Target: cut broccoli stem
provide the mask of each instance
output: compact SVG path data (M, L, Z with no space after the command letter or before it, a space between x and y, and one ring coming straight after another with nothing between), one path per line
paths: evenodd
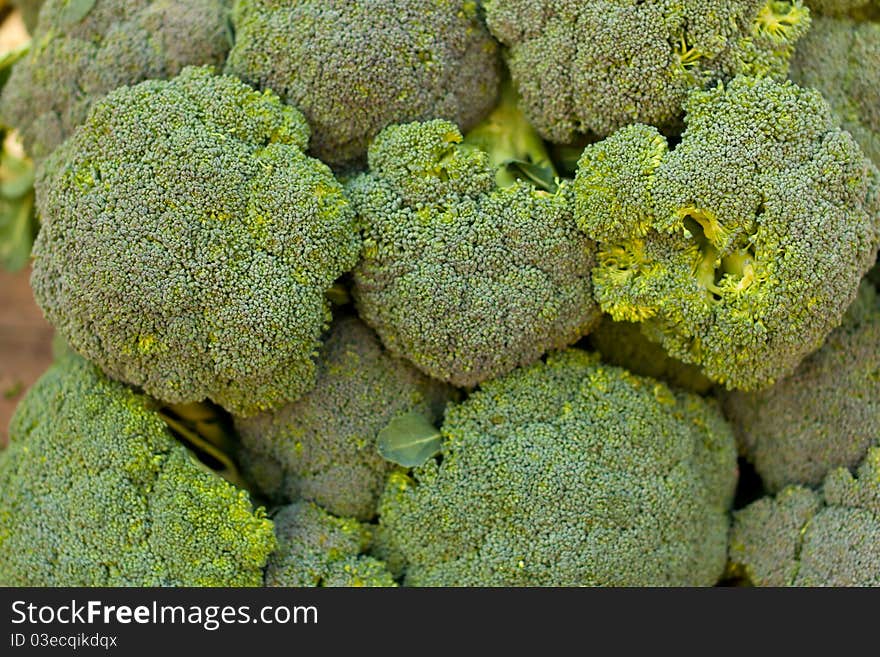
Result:
M511 82L506 82L502 89L500 102L488 117L466 135L463 144L486 152L489 156L491 165L496 171L496 184L501 188L509 187L519 180L530 181L537 189L553 193L557 190L557 173L544 143L518 106L518 95Z

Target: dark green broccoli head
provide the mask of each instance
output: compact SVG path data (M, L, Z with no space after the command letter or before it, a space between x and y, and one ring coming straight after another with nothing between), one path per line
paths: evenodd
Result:
M880 0L803 0L809 9L816 14L841 17L846 16L859 20L876 20L880 19Z
M537 359L548 350L569 346L589 330L601 316L591 295L590 272L594 263L594 244L578 231L572 212L571 186L563 182L551 193L529 183L510 179L502 163L498 170L499 188L486 132L478 128L477 146L463 143L459 129L445 120L388 127L376 138L369 151L370 172L354 179L348 186L349 195L365 226L365 250L355 274L354 298L362 318L375 329L390 352L408 359L428 375L461 386L471 386ZM530 130L524 120L507 125L507 132ZM505 141L503 129L491 141ZM533 161L544 161L540 152Z
M239 490L203 466L173 436L157 412L158 403L106 378L97 367L72 354L52 366L20 402L10 425L10 444L0 455L0 584L7 586L260 586L267 557L276 547L272 525L261 509L253 510L246 491Z
M258 93L230 76L214 76L206 68L189 68L172 81L150 81L117 90L95 105L86 122L46 162L38 178L37 204L44 223L35 245L32 284L37 303L73 349L100 365L111 377L137 385L162 401L183 402L208 398L243 417L281 404L305 393L314 383L313 357L331 313L323 292L355 263L360 246L354 215L330 169L304 154L309 130L301 114L270 93Z
M441 419L445 403L452 391L444 384L427 378L406 362L385 353L374 333L354 316L336 320L324 344L317 368L316 387L300 399L274 411L235 421L242 441L239 459L245 475L277 503L303 499L316 502L332 513L367 520L375 515L377 501L392 465L378 454L376 436L395 416L418 411L433 423Z
M765 390L753 393L731 392L725 398L725 412L735 428L741 451L752 461L766 488L772 493L790 484L818 485L829 471L837 467L856 467L870 446L880 444L880 301L875 290L868 282L863 282L856 301L844 317L843 324L831 333L820 350L805 359L794 373Z
M631 123L641 122L670 127L677 122L688 91L738 74L767 75L784 80L794 44L809 26L809 14L800 1L756 0L648 0L486 0L485 4L489 29L507 48L507 63L523 97L526 114L544 138L557 142L571 142L577 134L591 131L603 136Z
M405 559L407 585L713 585L724 571L729 509L737 477L734 438L716 406L693 394L674 392L662 383L601 364L597 356L571 349L487 383L464 402L446 409L441 458L430 460L411 474L393 473L380 503L382 552Z
M328 163L343 165L362 159L372 138L387 125L443 117L467 128L477 123L494 105L499 79L497 47L481 22L476 2L459 0L411 0L405 3L393 0L237 0L233 14L236 37L226 70L261 88L270 88L303 111L314 131L313 152Z
M353 518L336 518L313 503L300 502L281 508L273 517L279 548L270 558L266 569L265 586L298 587L392 587L396 584L384 563L364 554L371 544L371 529Z
M792 60L791 79L803 86L819 89L830 105L843 128L851 133L867 156L880 166L880 23L820 18L815 20L809 33L799 45Z
M764 78L737 78L727 85L692 93L687 103L686 130L673 151L653 126L632 125L584 151L575 182L576 218L587 235L601 242L593 282L596 300L616 320L643 322L642 331L676 358L700 366L710 379L743 390L760 389L793 372L803 358L820 347L855 297L861 278L872 265L880 238L880 174L848 133L839 129L819 92Z
M798 486L786 487L774 497L763 498L735 513L729 549L730 570L758 586L880 586L880 448L871 448L855 475L842 467L831 472L818 492Z
M68 137L76 126L83 122L94 102L115 88L148 79L165 79L175 76L187 65L221 65L229 47L226 32L226 16L229 0L99 0L73 3L68 0L46 0L34 36L31 52L14 70L0 100L0 114L5 122L19 129L28 152L39 162Z
M678 388L699 394L704 394L710 391L714 384L695 366L684 363L669 356L660 345L647 339L642 333L639 324L630 322L616 322L606 315L599 325L589 334L589 341L593 348L599 352L604 362L626 369L635 374L646 376L660 380Z

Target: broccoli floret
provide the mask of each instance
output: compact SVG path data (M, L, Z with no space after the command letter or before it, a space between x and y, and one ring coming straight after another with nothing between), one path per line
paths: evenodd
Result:
M354 296L360 315L378 334L390 352L407 358L428 375L461 386L472 386L537 359L548 350L573 344L601 318L591 294L590 273L595 261L595 245L578 231L572 212L571 184L563 181L556 184L544 147L508 97L483 126L476 127L473 143L464 143L457 127L443 120L389 127L376 138L369 150L370 172L353 179L346 189L365 226L365 252L354 274ZM534 185L529 176L534 173L543 182ZM530 181L517 180L514 170Z
M754 586L880 586L880 448L871 448L855 476L843 467L831 472L818 492L799 486L786 487L774 497L763 498L735 513L729 551L732 573L745 576Z
M860 279L872 265L880 239L880 174L849 134L837 128L828 106L817 91L764 79L738 77L728 84L690 94L686 107L687 129L673 151L657 129L637 123L584 150L575 182L575 217L588 236L601 242L593 275L594 294L602 308L616 320L642 322L642 331L677 359L700 366L708 378L732 388L754 391L792 373L804 357L819 348L856 296Z
M819 89L830 105L842 127L851 133L867 155L880 167L880 24L871 22L857 23L847 20L818 18L810 32L799 45L792 60L791 79L803 86Z
M4 122L19 129L27 152L39 163L70 135L74 128L84 121L93 103L115 88L148 79L173 77L188 65L222 65L229 47L225 24L229 0L100 0L85 3L66 0L46 0L34 33L32 51L14 70L0 101L0 114Z
M606 315L599 325L590 334L588 339L592 347L599 352L603 360L609 364L625 368L632 373L657 379L678 388L699 394L705 394L712 389L713 383L700 372L699 368L682 362L669 356L660 345L647 339L641 332L639 324L628 322L616 322Z
M880 1L876 0L804 0L804 2L809 8L813 12L820 15L837 16L837 17L846 16L859 20L876 20L880 19Z
M578 133L594 132L604 136L629 123L642 122L667 127L676 126L688 90L701 88L711 81L743 74L785 78L794 44L809 27L809 13L799 1L759 0L690 0L671 2L667 0L493 0L485 2L489 29L507 48L507 63L523 97L525 112L542 136L554 142L571 142Z
M269 92L258 93L231 76L215 76L207 68L188 68L172 81L149 81L114 91L95 105L86 122L49 158L38 173L37 206L44 223L35 244L32 283L37 303L74 350L98 364L112 377L139 386L154 397L171 403L210 399L242 417L277 406L303 395L314 383L314 356L331 313L323 292L356 262L360 241L353 212L329 167L305 155L309 129L302 115Z
M476 2L457 0L411 0L405 3L394 0L237 0L232 14L236 35L226 69L259 88L270 88L303 111L314 131L312 147L316 156L334 165L345 165L362 159L372 138L387 125L445 117L468 130L490 111L495 101L499 77L498 48L480 19Z
M266 560L276 546L272 524L261 509L253 510L247 492L237 489L199 463L173 436L159 415L156 402L106 378L97 367L72 354L51 367L20 402L10 425L10 444L0 455L0 584L7 586L203 586L261 585Z
M714 585L724 570L730 507L737 477L734 436L716 407L699 396L677 392L656 381L601 364L597 355L573 349L549 355L546 360L486 383L463 403L448 407L442 431L445 439L439 459L432 459L411 473L392 473L380 503L383 551L406 560L406 585Z
M880 301L875 290L868 282L863 282L857 300L845 315L842 325L832 332L821 349L804 360L794 374L781 380L769 389L753 393L731 392L725 398L725 413L734 426L740 449L754 465L768 491L774 492L790 484L818 485L829 471L837 467L854 467L861 461L869 447L880 443Z
M364 554L371 544L371 529L353 518L336 518L313 503L300 502L281 508L273 517L279 549L270 557L264 580L267 586L298 587L394 587L396 583L383 562Z
M376 442L377 434L396 416L415 411L422 413L431 423L441 419L445 403L452 393L448 386L429 379L405 362L386 353L371 330L355 317L343 317L335 322L326 340L319 360L316 387L302 398L275 411L235 421L241 440L239 460L245 475L276 503L302 499L314 501L332 513L367 520L375 515L377 501L392 465L378 454Z

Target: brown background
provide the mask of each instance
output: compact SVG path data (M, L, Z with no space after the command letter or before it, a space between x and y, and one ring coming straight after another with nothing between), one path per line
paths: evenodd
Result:
M11 274L0 270L0 446L6 445L8 424L15 406L25 391L50 364L52 330L43 319L40 310L34 303L29 285L29 270ZM0 27L0 53L26 41L27 35L16 11L6 19Z

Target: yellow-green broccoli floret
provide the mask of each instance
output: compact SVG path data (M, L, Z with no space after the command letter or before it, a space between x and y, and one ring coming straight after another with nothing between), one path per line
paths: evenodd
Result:
M323 328L330 322L330 309L323 292L356 263L360 242L353 211L328 166L305 155L309 129L302 115L269 92L257 92L231 76L214 76L209 69L190 67L172 81L149 81L116 90L95 105L86 122L44 164L37 181L37 207L44 223L35 244L32 283L37 303L74 350L100 365L112 377L138 386L164 402L187 402L209 398L237 415L251 415L299 397L314 384L314 358Z
M461 386L471 386L531 362L549 350L569 346L590 330L601 316L591 294L590 273L595 262L595 244L579 232L574 220L570 182L557 181L545 149L515 105L513 95L506 95L503 103L465 139L454 124L441 120L388 127L376 138L369 150L370 171L353 179L346 187L364 226L364 255L354 273L354 296L360 316L378 333L388 351L404 357L428 375Z
M371 528L353 518L335 517L313 503L300 502L281 508L273 517L279 548L270 558L266 569L265 586L300 587L393 587L397 584L383 562L366 554L372 540Z
M489 29L507 48L506 57L513 78L522 93L526 115L544 137L555 142L571 142L578 133L594 132L603 137L630 123L641 122L671 128L678 123L688 91L741 74L785 79L794 45L809 26L809 13L798 0L533 0L485 0Z
M818 492L798 485L785 488L774 497L765 497L735 513L729 548L731 574L743 577L755 586L880 586L880 447L870 449L855 475L845 468L836 469L829 474Z
M791 79L800 85L818 89L830 105L842 128L851 133L867 156L880 166L880 23L826 18L817 18L808 34L799 45L792 60Z
M235 422L242 441L238 457L245 476L274 501L283 503L303 499L313 501L334 514L368 520L375 515L377 500L393 465L381 457L377 450L377 435L394 417L415 411L420 412L432 423L441 419L446 401L453 392L449 387L420 373L408 363L385 352L374 333L356 317L342 317L334 322L318 360L316 387L300 399L275 410Z
M20 130L26 150L39 163L68 137L76 126L83 122L93 103L115 88L149 79L165 79L175 76L187 65L222 65L229 47L225 24L230 0L97 0L83 3L66 0L46 0L40 12L39 21L33 33L33 45L26 59L16 66L0 100L0 114L4 122Z
M793 374L779 381L768 389L753 393L735 392L727 394L724 405L726 414L733 424L741 450L754 465L768 492L775 492L790 484L818 485L829 471L837 467L856 467L870 446L880 444L880 300L873 286L864 281L857 298L844 317L843 324L831 333L820 350L806 358Z
M827 104L817 91L763 78L737 77L728 84L690 94L686 107L686 130L674 150L654 127L635 124L584 150L575 182L575 212L578 223L588 236L600 242L597 265L593 271L594 294L602 309L618 321L642 322L642 332L679 360L700 366L707 377L730 388L756 390L792 373L803 358L819 348L856 296L860 280L873 263L880 239L880 173L848 133L838 128Z
M247 493L231 485L203 465L175 439L159 415L157 402L105 377L98 368L72 353L51 367L20 402L10 425L10 444L0 455L0 586L260 586L264 567L276 545L272 525L261 508L254 510Z
M303 111L314 131L312 147L316 156L334 165L345 165L363 159L371 139L387 125L442 117L470 129L491 109L495 101L499 79L498 47L479 18L477 3L470 0L316 0L237 0L233 13L236 41L229 55L227 70L259 88L269 88Z
M599 325L588 336L589 342L595 350L599 352L605 362L628 370L632 373L657 379L678 388L699 394L706 394L713 388L713 382L705 377L696 366L684 363L669 356L660 345L647 339L642 333L639 324L631 322L616 322L606 315Z
M405 583L412 586L445 585L481 586L560 585L714 585L724 571L730 506L737 478L734 436L714 404L696 395L673 391L662 383L601 363L597 355L571 349L486 383L463 403L447 408L441 454L411 471L392 474L380 503L381 553L405 567Z

